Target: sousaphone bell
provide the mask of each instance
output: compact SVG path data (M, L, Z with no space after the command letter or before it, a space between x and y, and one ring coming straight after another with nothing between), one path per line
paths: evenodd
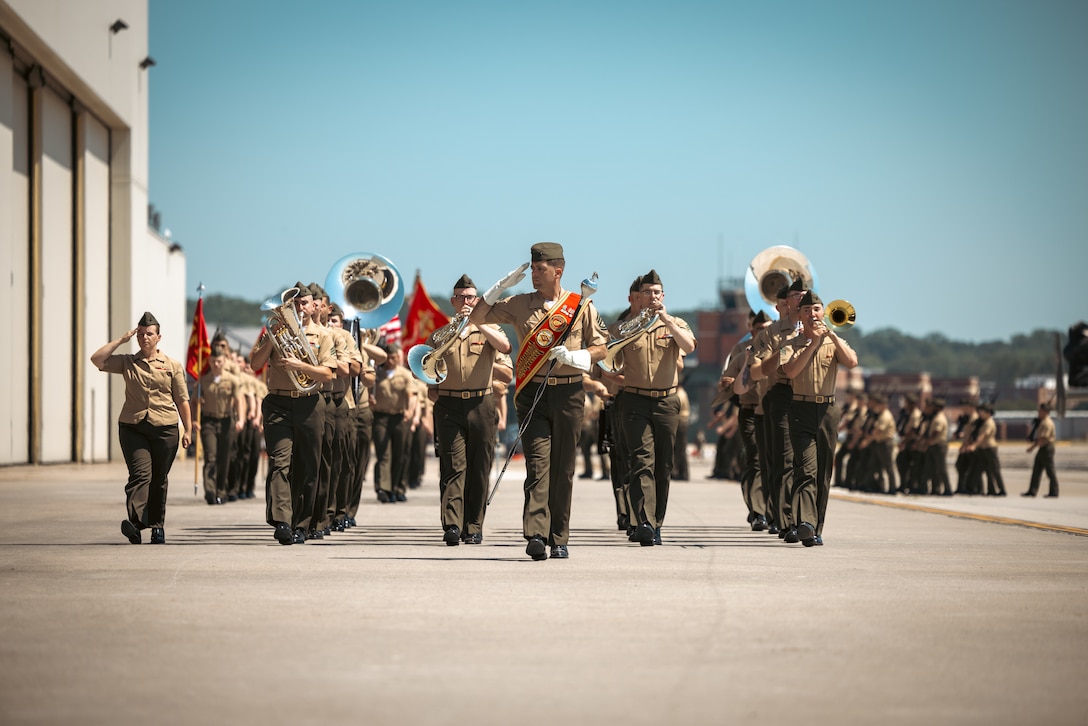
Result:
M745 290L747 301L751 309L757 313L762 310L770 319L776 320L780 317L776 307L776 295L783 285L791 285L797 278L802 280L806 290L818 292L818 281L816 273L806 256L794 248L783 245L779 245L766 248L755 256L746 270L745 279Z
M332 302L343 308L345 321L356 318L363 329L375 328L387 322L398 314L404 299L404 287L400 273L391 261L378 254L358 252L344 256L333 265L326 278L324 286Z

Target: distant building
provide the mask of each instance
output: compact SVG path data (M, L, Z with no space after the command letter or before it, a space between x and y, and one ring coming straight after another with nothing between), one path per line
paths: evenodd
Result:
M88 359L100 346L134 327L143 310L151 310L162 323L163 350L173 358L184 359L190 325L185 316L185 258L180 247L148 227L148 129L149 57L147 0L88 2L84 0L0 0L0 203L0 279L5 281L0 294L0 330L7 352L0 355L0 386L7 397L0 413L0 464L106 461L120 456L115 423L123 398L122 378L99 373Z

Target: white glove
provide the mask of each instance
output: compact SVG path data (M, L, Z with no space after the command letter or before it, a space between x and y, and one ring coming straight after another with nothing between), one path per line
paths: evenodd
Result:
M551 349L549 353L549 358L554 360L561 364L576 368L585 372L589 372L591 367L591 356L588 350L583 349L571 351L561 344Z
M483 301L489 305L493 305L496 302L503 291L521 282L525 277L525 271L530 265L530 263L524 263L521 266L507 274L483 294Z

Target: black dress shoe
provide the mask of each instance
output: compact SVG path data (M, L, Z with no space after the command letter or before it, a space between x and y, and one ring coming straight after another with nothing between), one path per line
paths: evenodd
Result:
M205 500L208 505L212 505L216 504L216 499L215 495L209 492L205 492Z
M641 523L636 529L636 540L639 542L640 546L653 546L654 542L654 529L647 523Z
M381 503L389 503L392 499L389 493L383 490L377 491L377 500Z
M1036 496L1036 494L1031 492L1024 492L1020 495L1023 497L1032 497Z
M305 530L300 528L294 530L292 534L292 540L293 544L305 544L307 537Z
M323 533L319 530L309 530L306 534L306 539L309 540L323 539Z
M407 500L405 493L397 493L395 496L397 502L406 502Z
M762 515L757 515L751 523L751 527L752 531L763 531L768 529L768 524L766 518Z
M627 518L624 516L617 516L617 527L619 531L624 531L628 529Z
M813 539L814 541L812 546L823 546L822 536L817 534Z
M229 494L227 498L228 503L229 502L234 502L238 500L238 496L234 494Z
M815 535L815 527L806 522L803 522L798 525L796 532L798 539L803 543L807 540L812 539Z
M795 543L799 542L798 532L796 527L790 527L786 532L783 538L786 543Z
M1057 498L1059 495L1055 493L1049 493L1044 497L1047 498Z
M150 544L165 544L165 536L163 528L156 527L152 529Z
M482 532L479 532L472 534L465 537L464 540L466 544L472 544L476 545L481 544L483 539Z
M140 530L130 521L126 519L122 521L120 526L122 534L127 537L131 544L141 544L142 540L142 536Z
M284 523L278 523L275 528L274 537L281 545L289 545L293 543L293 538L291 530L288 524Z
M779 528L774 523L769 523L767 529L768 534L774 535L778 535L780 532Z
M346 517L345 520L345 525L350 528L351 527L355 527L356 525L356 520L352 517Z
M544 541L542 537L537 535L530 538L526 547L526 552L532 559L537 561L547 559L547 549Z
M654 531L654 545L660 546L662 544L661 535L661 528L656 528Z
M331 535L332 531L331 527L327 526L321 530L321 534L322 534L327 537Z
M460 542L460 529L455 525L451 525L446 528L443 539L448 546L457 546Z
M550 549L550 558L557 559L566 559L570 556L566 545L553 545Z
M629 541L633 542L637 541L637 528L630 525L627 529L627 536Z

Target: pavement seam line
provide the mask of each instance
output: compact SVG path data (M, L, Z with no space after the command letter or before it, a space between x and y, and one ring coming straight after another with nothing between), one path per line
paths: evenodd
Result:
M928 513L945 515L951 517L1007 525L1019 526L1080 536L1088 536L1088 529L1058 525L1054 525L1011 518L949 510L903 502L883 501L834 493L832 498L850 502L895 508Z

